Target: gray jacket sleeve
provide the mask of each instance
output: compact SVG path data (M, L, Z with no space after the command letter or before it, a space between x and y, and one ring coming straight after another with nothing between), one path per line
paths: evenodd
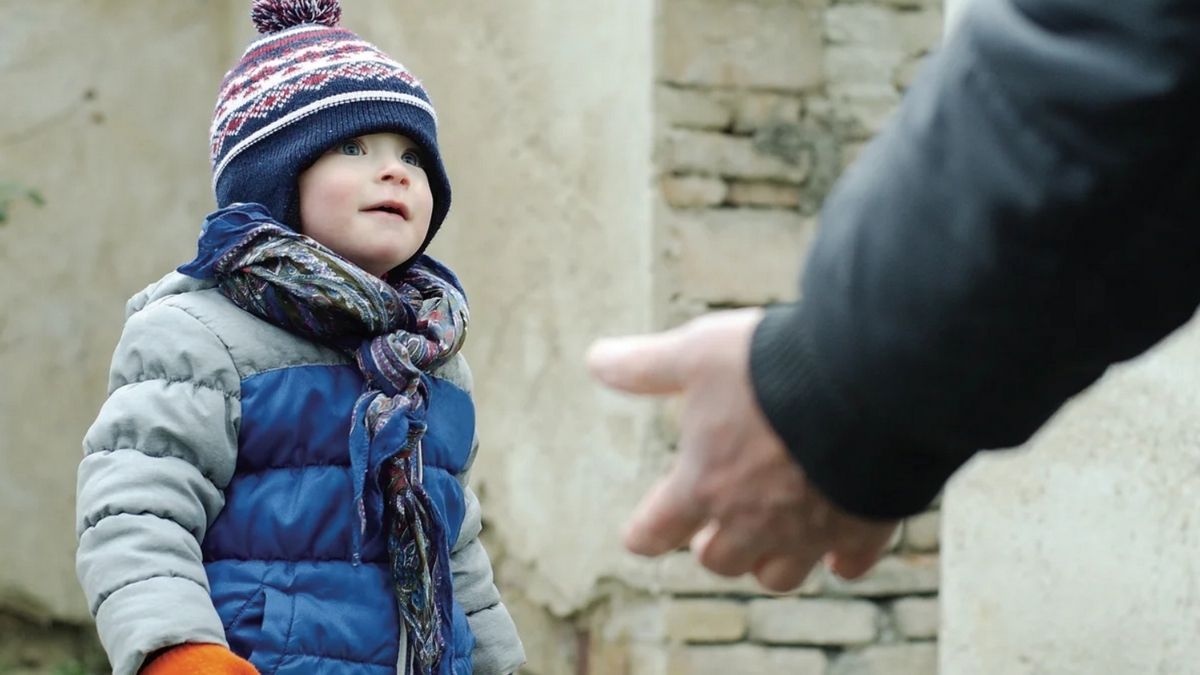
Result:
M952 473L979 449L1008 447L1025 441L1063 402L1099 378L1108 365L1142 352L1193 315L1200 296L1200 231L1194 222L1200 183L1200 4L1194 0L973 0L959 25L914 83L890 127L871 144L833 190L822 211L820 232L807 262L800 304L772 310L756 332L750 361L755 390L769 420L814 483L844 509L867 516L896 518L924 509Z
M199 543L224 504L222 490L230 481L235 466L237 431L240 419L239 378L223 343L195 317L172 300L154 305L129 317L112 362L108 398L83 440L84 457L77 472L77 571L104 647L116 675L136 674L149 652L190 641L227 645L222 625L211 601Z
M482 528L480 501L468 484L469 473L479 447L477 435L473 442L470 461L458 478L464 490L466 510L458 539L452 546L450 563L453 580L455 598L463 607L477 644L472 655L473 671L476 675L501 675L513 672L526 661L523 646L513 619L502 601L495 583L490 559L479 538ZM459 356L438 374L469 392L473 389L470 370L464 358Z

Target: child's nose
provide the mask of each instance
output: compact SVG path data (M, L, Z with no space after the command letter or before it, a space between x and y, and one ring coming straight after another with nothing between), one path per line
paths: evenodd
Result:
M391 182L403 184L408 184L410 176L407 164L398 158L390 158L384 160L383 164L380 168L379 179L384 182Z

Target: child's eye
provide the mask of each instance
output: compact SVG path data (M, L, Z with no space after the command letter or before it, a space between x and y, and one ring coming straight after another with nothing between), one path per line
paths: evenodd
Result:
M423 163L420 153L415 150L407 150L402 156L403 161L417 167L422 167Z
M355 139L341 143L337 148L337 152L344 155L353 156L357 156L365 154L365 149L359 140Z

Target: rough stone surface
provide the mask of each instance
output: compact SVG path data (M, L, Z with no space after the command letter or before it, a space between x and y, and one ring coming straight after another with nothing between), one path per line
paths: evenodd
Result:
M800 121L803 109L803 100L801 96L772 93L746 93L737 97L734 101L733 133L748 134L761 128L778 124L793 124Z
M828 43L825 55L825 74L830 95L850 118L868 135L878 132L882 128L900 100L900 93L912 77L912 60L926 53L938 40L941 32L941 13L935 9L916 11L897 11L893 8L867 3L836 4L825 13L824 34Z
M1194 321L1140 358L1109 369L1101 380L1069 403L1017 453L987 453L977 458L949 484L943 505L943 558L946 563L941 640L946 673L978 672L977 664L987 664L986 674L1035 675L1041 673L1189 673L1200 663L1200 568L1194 562L1200 543L1198 451L1200 435L1200 324Z
M941 11L944 5L952 5L956 0L949 0L949 2L944 2L944 0L874 0L880 4L902 10L923 9L931 9L937 11Z
M669 82L691 85L758 88L799 91L814 88L822 83L821 11L809 3L744 0L669 0L662 5L661 34L668 37L659 41L660 77Z
M797 174L796 181L806 182L812 163L812 141L809 130L802 124L794 123L776 123L766 125L757 130L753 136L755 149L761 154L779 159L789 165L800 168L801 173Z
M0 514L0 603L35 617L87 623L90 619L75 574L75 469L82 455L81 442L105 395L109 361L118 338L126 298L191 256L202 219L212 208L207 148L208 130L223 54L223 15L201 2L170 2L153 8L109 0L81 4L67 2L3 3L0 17L0 89L12 99L0 108L0 181L14 181L40 191L46 204L17 203L0 229L0 406Z
M754 138L715 133L687 130L673 130L667 132L661 140L660 161L662 170L674 173L687 173L753 180L770 180L800 185L808 174L808 160L802 150L789 161L768 153Z
M631 675L664 675L667 665L668 652L666 648L669 637L665 627L667 601L637 593L630 593L628 588L615 585L607 587L603 599L589 613L577 617L574 625L577 631L576 642L581 643L586 639L586 651L575 659L569 668L558 668L553 672L574 675L580 673L619 673ZM543 675L543 671L530 668L530 675Z
M883 52L893 52L905 54L917 54L926 52L938 42L942 30L940 9L932 8L927 12L904 12L868 3L842 3L829 8L824 15L824 34L830 45L846 45Z
M722 209L718 210L675 212L668 235L673 254L664 261L668 271L675 275L675 285L686 298L702 300L711 304L756 304L796 298L798 273L802 256L815 229L813 221L794 212L769 210ZM778 254L766 257L760 255L762 250L774 250ZM748 260L755 260L752 273L745 265Z
M829 646L850 646L868 644L876 639L879 608L871 602L854 600L803 599L782 598L751 601L749 611L750 637L754 641L772 644L787 644Z
M730 187L724 180L708 176L686 175L688 176L670 176L663 179L662 184L662 190L667 203L674 207L681 208L708 207L718 205L724 202L730 193Z
M932 643L909 643L905 644L877 645L865 648L859 651L846 653L835 658L829 670L829 675L935 675L938 671L938 661L936 645Z
M657 175L649 150L654 144L654 6L641 0L618 0L600 5L543 0L497 3L444 0L430 13L385 0L343 2L346 25L369 27L363 35L404 61L427 85L440 113L439 141L456 190L453 207L431 250L456 269L472 300L472 327L465 350L475 372L481 447L473 472L490 530L519 564L521 579L501 575L499 585L526 583L529 598L561 617L582 610L596 597L599 579L614 577L624 557L617 530L655 475L645 469L653 407L596 387L579 360L596 337L649 330L651 319L651 289L656 266L650 256Z
M939 613L940 609L937 598L904 598L894 603L892 610L894 623L899 634L906 639L912 640L933 639L937 637L940 620Z
M707 90L685 89L669 86L661 85L656 88L656 111L660 122L677 127L704 130L725 130L733 124L735 109L734 97L722 95Z
M936 592L939 587L939 560L937 555L892 555L884 558L866 575L858 580L850 581L841 580L831 575L827 580L825 590L832 594L866 597L883 597L930 593Z
M688 642L730 642L740 640L746 636L748 621L748 608L746 603L735 600L713 599L675 599L667 604L665 624L668 637L673 640Z
M629 660L624 670L614 669L605 671L595 670L596 673L608 672L632 675L664 675L668 673L670 654L666 648L658 645L635 645L629 647ZM575 672L570 675L577 675Z
M941 514L937 511L932 511L915 516L906 520L904 524L904 546L907 550L926 552L938 550L940 540Z
M562 621L550 613L543 607L527 598L521 589L510 586L505 591L504 601L519 629L527 660L524 670L539 675L572 675L576 670L578 659L577 653L578 629L570 623Z
M820 650L795 648L769 647L747 644L730 646L693 646L678 648L672 652L667 675L777 675L784 673L791 675L826 675L827 658Z
M791 209L798 208L801 202L801 187L793 185L762 182L748 182L738 181L731 183L728 187L726 199L732 206L763 207L768 208Z
M900 95L892 81L891 72L898 61L889 57L870 54L860 54L848 51L831 51L827 64L831 79L849 84L829 86L829 93L841 109L843 115L858 125L860 138L867 138L883 129L886 123L891 117L900 100ZM876 81L865 78L881 72L886 74L884 79Z

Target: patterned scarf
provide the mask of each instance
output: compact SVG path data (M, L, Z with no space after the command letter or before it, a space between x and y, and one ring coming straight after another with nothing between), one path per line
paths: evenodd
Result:
M390 568L410 646L407 673L448 675L451 659L443 657L451 631L452 594L447 537L422 483L421 447L429 394L421 375L445 363L459 351L465 337L469 314L465 297L453 273L425 255L393 279L378 279L321 244L280 224L259 204L236 204L210 214L200 237L198 257L178 270L196 278L215 280L221 292L239 307L294 334L352 353L367 385L353 409L350 450L360 528L354 534L354 561L359 563L362 538L386 525ZM402 447L373 448L376 436L398 414L407 420L408 432Z

